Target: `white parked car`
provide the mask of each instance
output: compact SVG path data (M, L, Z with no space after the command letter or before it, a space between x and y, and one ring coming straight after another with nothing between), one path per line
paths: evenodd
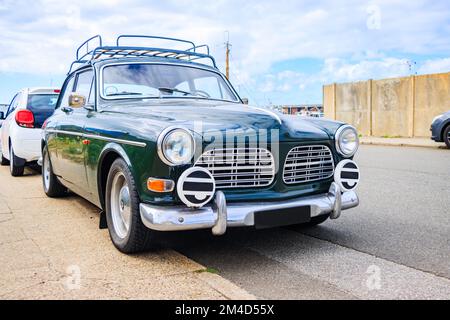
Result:
M59 95L60 89L54 88L26 88L17 93L10 104L5 115L1 129L1 165L10 165L10 171L13 176L23 176L24 168L27 164L35 163L40 157L41 153L40 145L41 141L41 128L46 119L53 114Z

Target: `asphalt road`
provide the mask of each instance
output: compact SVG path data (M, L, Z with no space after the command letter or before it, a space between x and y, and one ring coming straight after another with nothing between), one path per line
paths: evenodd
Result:
M291 227L257 231L249 228L230 229L224 237L215 237L208 231L167 234L161 250L130 256L119 253L111 244L107 231L98 229L98 209L74 195L59 199L49 199L43 195L40 176L29 169L23 178L11 178L7 167L0 168L0 298L67 298L108 298L215 299L247 297L246 291L259 298L274 299L402 299L427 298L450 299L450 151L430 148L362 146L357 159L362 171L362 179L359 191L361 205L357 208L345 211L340 219L312 228ZM80 272L81 286L72 289L73 272ZM246 290L241 291L233 283Z
M209 232L191 232L174 236L167 244L199 263L216 270L220 274L259 298L290 299L361 299L406 299L425 298L450 299L450 150L425 148L362 146L356 159L362 169L362 179L359 189L360 207L343 212L342 218L313 228L283 228L259 231L251 229L230 229L224 237L212 237Z

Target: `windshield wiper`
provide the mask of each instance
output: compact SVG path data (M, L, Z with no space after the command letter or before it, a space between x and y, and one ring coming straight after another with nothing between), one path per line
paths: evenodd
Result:
M198 93L194 93L192 92L182 90L175 88L163 87L158 88L159 91L172 93L175 92L182 93L185 95L189 95L199 97L207 98L209 97L203 94Z
M112 96L129 95L143 95L142 93L136 92L128 92L125 91L121 92L108 94L105 96Z

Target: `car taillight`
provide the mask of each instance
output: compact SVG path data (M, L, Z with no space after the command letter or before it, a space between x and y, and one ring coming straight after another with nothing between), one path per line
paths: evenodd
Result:
M34 128L34 117L33 113L29 110L20 110L16 112L15 118L16 122L19 126L29 128Z

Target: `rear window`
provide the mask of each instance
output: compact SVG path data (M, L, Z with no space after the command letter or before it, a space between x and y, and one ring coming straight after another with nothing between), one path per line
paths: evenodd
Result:
M27 109L33 112L35 120L35 128L41 128L45 120L53 114L58 98L58 94L33 94L28 96Z

